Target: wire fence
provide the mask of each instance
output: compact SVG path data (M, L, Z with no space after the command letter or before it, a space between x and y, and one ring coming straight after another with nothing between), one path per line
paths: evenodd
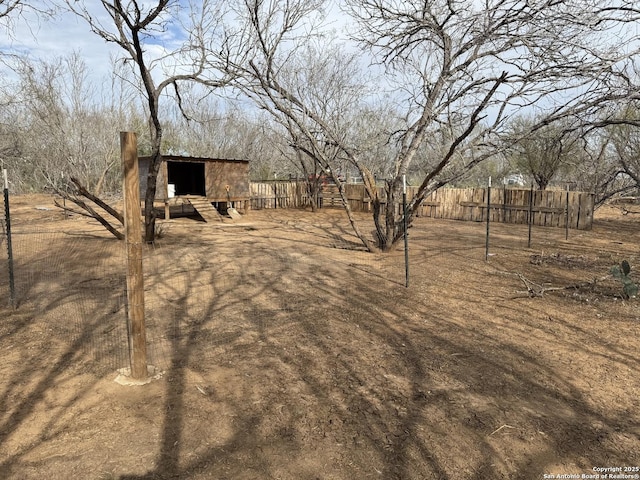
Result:
M186 218L187 228L174 229L182 220L169 221L163 226L170 233L152 245L144 245L143 262L145 293L145 315L148 363L163 370L187 354L189 342L206 342L211 346L203 355L222 355L232 339L239 338L249 322L270 323L288 313L302 311L309 306L324 302L348 301L358 290L354 277L365 275L399 288L404 284L403 269L396 269L397 255L372 256L355 243L344 226L320 223L294 223L278 219L279 211L258 225L251 221L214 225ZM112 370L129 367L129 355L126 290L126 255L124 243L114 239L100 226L80 217L68 218L51 204L41 205L17 197L10 216L13 270L10 277L6 227L2 230L0 260L0 308L8 312L16 310L27 315L29 324L36 325L58 338L66 338L93 361L93 368ZM308 285L305 296L290 294L293 286ZM216 323L213 328L211 318L227 319ZM308 238L296 244L295 237ZM332 261L323 252L331 252Z
M326 304L347 310L356 302L366 303L370 284L384 285L391 303L405 288L405 253L401 247L389 253L366 253L350 230L344 214L334 209L317 215L298 210L279 209L256 212L236 222L212 224L190 219L169 220L163 225L164 235L153 245L144 245L143 258L148 363L164 371L198 352L201 358L224 359L229 348L248 348L262 340L260 332L272 327L285 328L297 317ZM67 339L90 360L91 368L111 371L129 366L125 247L99 226L79 217L68 218L55 208L21 200L11 218L15 307L28 315L30 324L39 324L48 334ZM409 231L409 270L424 280L430 276L446 282L448 272L439 270L437 259L454 258L464 270L466 261L504 257L527 248L527 225L492 224L490 230L481 222L465 222L419 217ZM9 268L7 220L3 219L0 240L0 309L12 310ZM565 233L560 229L535 227L533 244L536 248L536 231L540 229L540 241L561 241ZM369 218L362 212L362 222ZM246 331L258 332L248 337Z

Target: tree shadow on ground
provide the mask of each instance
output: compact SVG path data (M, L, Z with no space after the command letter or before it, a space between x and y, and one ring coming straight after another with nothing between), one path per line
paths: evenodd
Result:
M220 478L315 478L322 473L313 465L324 464L324 474L344 478L444 479L465 478L537 478L567 462L588 472L594 465L629 462L633 451L616 446L617 432L626 431L636 443L638 434L631 434L640 424L623 412L600 410L551 357L542 356L539 347L508 340L519 335L524 322L533 333L537 328L530 309L493 311L503 316L500 334L492 330L493 325L471 317L482 314L473 303L488 292L480 286L466 296L460 286L451 285L452 295L459 295L459 308L453 310L416 290L395 289L351 269L348 274L321 261L289 255L275 244L272 251L261 251L261 255L279 258L282 268L260 278L240 275L238 283L253 283L256 293L236 299L248 314L237 325L244 333L226 343L224 362L233 366L242 394L233 394L220 385L217 395L234 411L233 433L223 444L199 451L197 460L189 461L179 445L190 440L183 421L192 407L186 395L188 370L217 368L199 363L207 347L201 340L204 330L220 324L220 315L235 311L235 306L210 301L201 323L183 332L174 342L167 401L173 413L165 418L163 444L154 468L144 475L122 475L121 479L162 478L203 478L217 471ZM583 343L572 346L575 358L592 358L594 337L587 330ZM235 249L235 262L260 262L253 253ZM640 369L637 355L613 360L635 370ZM539 343L566 349L550 332L540 337ZM249 347L242 338L248 335L255 340ZM264 294L276 303L265 303Z
M548 315L548 303L510 300L501 296L508 278L488 277L486 265L449 237L453 252L463 252L465 282L451 276L449 261L442 257L416 267L415 287L408 290L350 267L340 254L336 258L323 248L314 256L303 249L307 241L292 230L261 241L250 235L234 234L231 242L214 237L181 247L170 237L155 253L158 263L145 280L158 342L167 342L156 360L167 373L158 385L159 402L145 406L155 423L144 428L145 443L137 446L154 457L138 464L122 464L110 475L123 479L205 478L232 479L267 478L322 478L449 479L536 478L561 468L587 472L595 465L621 465L638 462L639 417L624 399L607 407L579 376L583 363L598 365L590 380L598 383L620 368L637 373L640 367L637 351L600 343L596 329L578 325L569 305L557 309L566 316ZM2 423L9 435L26 422L66 368L83 361L77 354L104 318L97 315L69 345ZM26 456L63 429L44 429L38 441L5 460L0 471L19 472ZM12 389L24 378L39 379L36 364L16 373ZM86 390L75 392L69 402L83 395ZM3 397L6 404L15 391Z

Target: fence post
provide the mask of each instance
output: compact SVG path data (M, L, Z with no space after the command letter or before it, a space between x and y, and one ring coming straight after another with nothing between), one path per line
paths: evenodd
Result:
M63 212L64 218L66 221L69 217L69 213L66 207L66 196L62 196L63 208ZM64 172L61 172L61 178L64 186Z
M534 192L533 187L533 183L531 183L530 192L529 202L528 219L528 248L531 248L532 227L533 219L532 220L533 210L533 198Z
M5 213L6 229L7 241L8 263L9 274L10 292L10 300L12 308L16 308L16 295L15 288L14 267L12 245L9 199L9 194L7 170L3 168L4 190L4 199Z
M278 207L278 186L275 180L274 181L273 185L274 197L274 209L277 209Z
M485 261L488 261L489 253L489 248L490 226L490 205L491 193L491 177L489 177L488 184L487 193L486 216L486 231L485 254Z
M506 209L507 201L506 196L507 198L507 188L506 184L503 184L503 192L502 213L502 223L506 223L507 222L506 218L506 214L507 210Z
M125 232L125 237L127 260L127 297L130 327L129 334L131 373L132 378L139 380L145 380L148 375L147 366L143 276L142 261L142 237L139 180L137 149L137 141L135 133L129 132L120 132L121 152L124 174L123 185Z
M409 286L409 267L408 244L408 239L407 216L407 194L406 179L406 175L403 175L403 216L404 238L405 260L405 285L407 289Z
M569 232L569 184L567 184L566 189L566 197L565 218L565 240L568 240Z

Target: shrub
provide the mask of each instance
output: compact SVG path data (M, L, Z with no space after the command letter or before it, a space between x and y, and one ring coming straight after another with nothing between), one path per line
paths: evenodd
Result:
M630 278L631 266L627 260L623 260L620 265L616 265L611 268L611 273L613 277L619 279L622 284L623 293L623 297L627 299L636 297L638 293L638 287L634 281Z

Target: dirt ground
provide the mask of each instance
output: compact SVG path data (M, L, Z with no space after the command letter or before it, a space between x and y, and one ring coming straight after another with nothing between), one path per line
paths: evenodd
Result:
M562 229L534 228L532 247L527 249L527 226L491 224L490 257L485 261L485 225L419 218L410 230L410 286L405 288L404 253L370 254L360 251L342 211L260 210L236 220L212 225L185 217L162 222L162 236L154 247L145 247L145 285L149 360L162 374L146 386L124 386L113 381L127 361L123 245L86 218L65 219L45 196L18 196L12 200L19 308L0 307L0 479L55 479L440 479L640 478L640 299L623 299L621 283L609 275L611 267L626 259L634 270L640 263L638 243L640 215L607 206L597 213L593 231L571 231L567 241ZM7 294L6 261L0 255L0 293Z

